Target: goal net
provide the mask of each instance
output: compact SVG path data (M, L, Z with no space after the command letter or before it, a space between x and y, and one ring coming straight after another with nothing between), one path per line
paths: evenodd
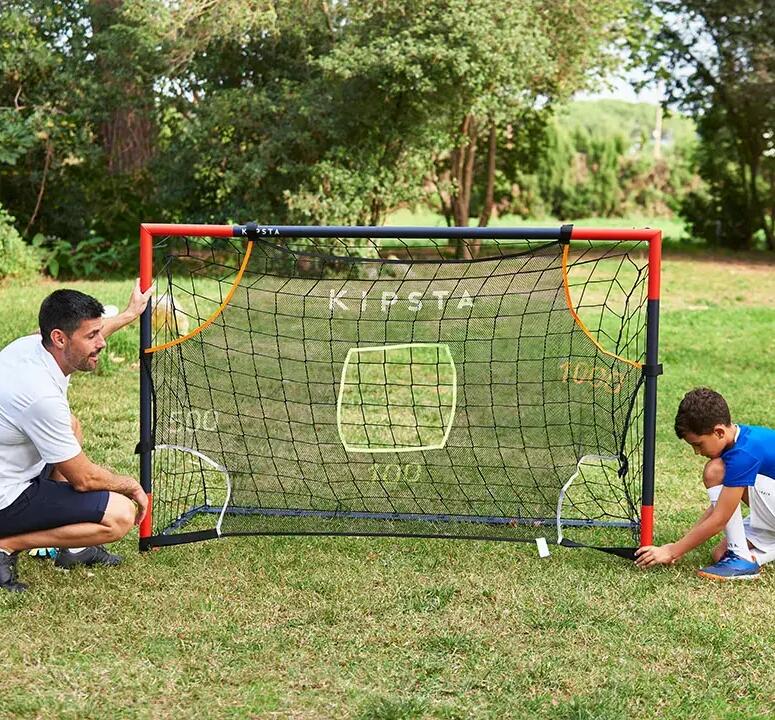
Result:
M656 346L655 232L582 231L571 227L532 229L258 227L248 226L142 226L142 285L155 284L155 297L142 322L141 481L152 496L151 511L140 532L143 548L225 535L270 534L388 535L577 542L595 546L633 545L649 527L653 480L653 423Z

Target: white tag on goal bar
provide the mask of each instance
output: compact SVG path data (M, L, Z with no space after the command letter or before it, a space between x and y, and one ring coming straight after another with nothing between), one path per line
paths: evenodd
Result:
M536 538L536 543L539 555L542 559L550 556L550 552L547 543L546 539L544 537Z

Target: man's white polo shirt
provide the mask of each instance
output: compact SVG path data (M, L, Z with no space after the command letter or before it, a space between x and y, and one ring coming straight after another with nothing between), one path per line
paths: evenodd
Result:
M43 347L40 334L18 338L0 351L0 509L7 507L31 484L31 480L40 474L46 464L66 461L78 455L82 450L72 430L70 409L67 399L68 380L51 354Z

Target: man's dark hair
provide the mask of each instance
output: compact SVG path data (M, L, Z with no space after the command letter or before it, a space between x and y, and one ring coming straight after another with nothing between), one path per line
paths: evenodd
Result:
M683 440L688 432L698 435L709 434L717 424L731 426L731 418L728 404L720 393L708 388L696 388L685 394L679 405L675 420L675 431L677 436Z
M44 346L50 347L51 343L50 334L55 329L59 329L69 336L78 328L83 320L96 319L101 317L104 311L103 305L93 297L78 291L69 289L61 289L53 292L44 299L40 307L38 320Z

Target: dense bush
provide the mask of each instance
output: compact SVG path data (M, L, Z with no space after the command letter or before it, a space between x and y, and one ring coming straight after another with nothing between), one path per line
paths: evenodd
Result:
M74 244L60 238L47 238L39 233L33 240L33 245L41 251L44 270L55 278L70 279L82 279L132 276L137 271L138 259L138 240L128 238L105 238L92 232L84 239Z
M41 255L36 249L24 242L14 225L14 219L0 204L0 279L12 278L25 279L33 278L39 273L41 266Z
M693 122L679 115L665 119L662 135L662 149L659 157L655 157L653 134L656 106L615 101L574 102L559 110L547 124L542 138L536 144L532 167L523 161L514 170L510 177L503 175L499 186L499 211L530 217L553 216L562 218L623 216L633 214L669 217L679 211L683 198L697 187L699 181L694 170L694 151L696 144Z
M763 241L763 226L768 221L755 211L750 188L750 175L745 181L741 179L734 138L720 117L706 115L698 125L700 140L694 155L694 159L705 182L701 188L687 196L681 204L680 211L694 237L700 238L709 244L737 250L755 247L758 239ZM766 176L757 178L757 201L766 206L775 206L775 187L771 181L769 189ZM765 214L771 218L771 210Z

